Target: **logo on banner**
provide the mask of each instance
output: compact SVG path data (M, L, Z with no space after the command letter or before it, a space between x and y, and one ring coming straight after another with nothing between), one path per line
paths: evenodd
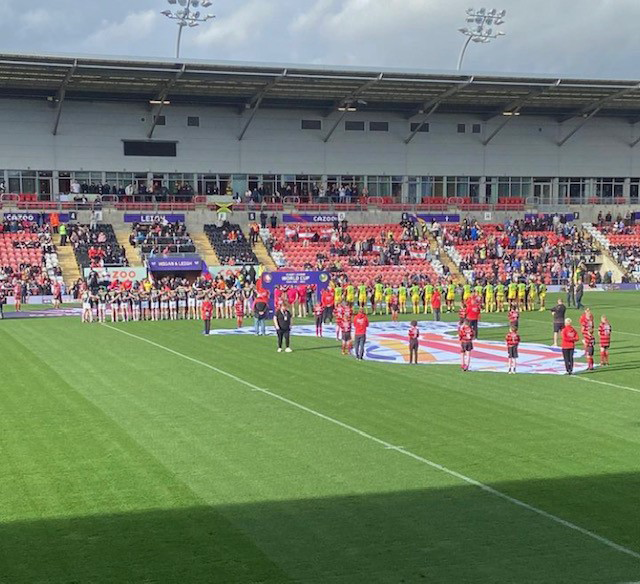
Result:
M460 365L460 346L455 323L426 321L419 323L420 334L419 347L419 365ZM368 329L364 356L365 360L401 365L409 363L408 329L409 323L397 323L383 322L371 324ZM518 373L564 375L565 369L561 349L535 343L521 343L519 346ZM472 371L508 373L508 359L505 341L481 340L473 341L472 362ZM244 327L236 330L223 329L211 331L211 335L255 334L254 327ZM292 328L292 335L315 337L315 326L307 325L299 325ZM324 335L327 339L335 339L335 326L325 324ZM494 323L479 323L480 331L506 326ZM586 370L586 364L576 362L574 372L580 372ZM575 358L581 358L585 353L576 349Z

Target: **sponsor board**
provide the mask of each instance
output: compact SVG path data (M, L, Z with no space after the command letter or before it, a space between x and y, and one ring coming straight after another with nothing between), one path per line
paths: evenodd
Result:
M166 219L170 223L185 222L185 214L156 214L152 213L146 214L142 214L124 213L124 223L151 223L162 222Z
M331 224L336 221L340 221L346 218L345 213L327 213L305 214L283 214L282 219L282 223L327 223Z
M371 324L368 329L364 356L365 360L388 364L409 365L408 333L409 323L380 322ZM453 323L420 321L419 365L460 365L460 344L457 337L457 325ZM521 343L519 347L518 373L535 374L565 374L565 369L561 349L537 343ZM508 359L505 341L485 340L481 339L474 340L474 348L472 352L471 371L503 373L508 373ZM292 328L292 336L308 336L315 337L315 325L297 325ZM234 330L212 330L210 335L233 335L254 334L254 327L245 327ZM323 332L327 339L336 339L336 330L334 325L325 325ZM483 330L505 326L493 323L479 323L480 338ZM576 362L574 372L586 371L586 364ZM584 351L576 350L575 355L576 360L584 356Z
M99 280L102 282L106 281L111 282L118 281L122 283L128 282L141 281L147 277L147 269L144 267L98 267L96 268L84 268L84 277L87 278L92 271L97 273Z

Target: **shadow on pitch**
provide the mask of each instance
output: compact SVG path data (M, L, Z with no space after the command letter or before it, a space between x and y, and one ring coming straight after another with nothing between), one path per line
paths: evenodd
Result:
M0 525L0 581L15 584L39 582L107 584L111 582L285 584L296 582L344 584L413 583L454 584L497 584L519 582L531 584L626 582L640 578L640 561L537 514L471 486L454 486L421 490L232 505L163 510L7 523ZM635 550L640 550L640 505L634 504L640 491L640 473L604 476L522 481L493 485L496 489ZM375 469L361 469L364 484ZM400 455L389 450L391 458Z

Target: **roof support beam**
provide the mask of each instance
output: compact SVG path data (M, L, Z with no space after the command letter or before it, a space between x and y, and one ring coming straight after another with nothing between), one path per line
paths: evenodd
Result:
M530 100L543 94L547 91L560 85L561 81L559 78L555 83L546 88L533 91L527 95L518 100L516 100L506 106L500 114L505 118L483 142L483 146L487 146L514 118L519 116L521 110Z
M59 126L67 87L77 68L77 58L67 73L59 89L55 99L57 104L54 124L52 134L56 137Z
M639 137L630 143L630 147L633 148L639 143L640 143L640 137Z
M369 79L363 84L351 93L335 103L332 108L328 110L324 113L324 117L328 117L332 113L339 110L341 108L351 104L365 91L382 80L384 74L380 73L376 78Z
M561 147L572 137L593 117L603 108L599 107L591 111L588 115L584 115L581 121L563 138L556 144Z
M614 93L599 99L589 104L574 114L567 115L559 120L562 123L576 117L583 117L589 114L594 110L600 110L610 102L625 96L635 91L640 90L640 84L622 89Z
M252 108L251 112L242 129L238 138L241 142L256 115L259 108L264 98L270 89L271 89L279 82L287 76L287 69L284 69L281 75L275 78L264 86L265 87L249 101L247 105Z
M324 143L327 143L339 125L345 117L347 112L345 109L344 111L342 111L340 115L323 140Z
M421 120L410 134L404 141L405 144L409 144L426 123L431 115L433 115L438 109L444 100L452 96L466 87L473 83L473 77L470 77L465 83L457 85L440 94L439 96L429 101L424 103L420 111L423 115ZM413 114L408 117L413 117ZM425 112L424 110L429 110Z
M152 139L154 131L157 125L158 119L162 112L169 92L186 71L186 65L183 64L180 70L178 70L173 78L168 81L159 93L156 99L159 103L152 117L152 123L147 135L147 139Z
M454 85L445 91L430 100L423 103L418 109L407 115L407 119L409 119L423 113L428 110L429 110L435 105L439 106L441 102L457 93L468 86L473 83L474 77L472 76L463 82Z

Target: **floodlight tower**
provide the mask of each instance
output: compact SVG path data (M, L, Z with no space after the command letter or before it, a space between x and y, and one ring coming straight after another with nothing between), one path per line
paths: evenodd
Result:
M169 4L174 5L179 4L180 8L173 10L167 9L161 13L171 20L175 20L179 28L178 32L176 48L176 59L180 58L180 52L182 32L185 27L193 28L215 17L213 14L202 14L197 8L209 8L213 3L209 0L167 0Z
M468 8L466 12L467 16L466 21L470 26L458 29L463 35L467 36L459 57L457 69L461 69L465 53L468 46L471 41L478 43L488 43L492 40L504 35L504 32L495 30L498 27L505 23L504 18L506 14L506 10L501 10L481 8L477 10L473 8Z

